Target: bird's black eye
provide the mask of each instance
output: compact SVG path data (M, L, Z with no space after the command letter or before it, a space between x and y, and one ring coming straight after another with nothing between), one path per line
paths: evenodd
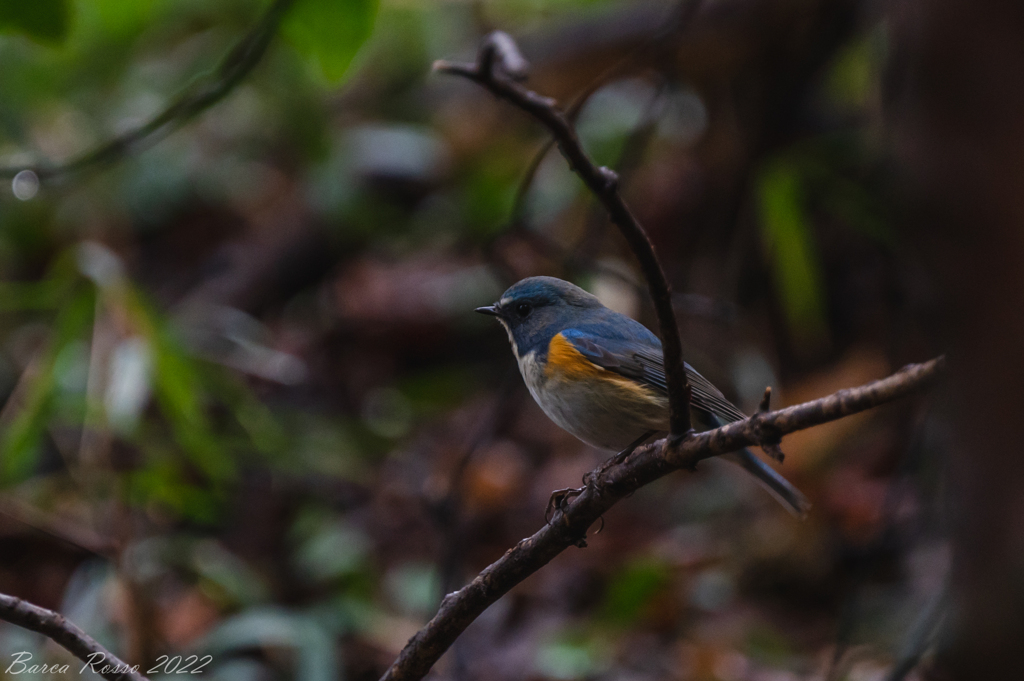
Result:
M530 303L523 302L516 305L515 311L520 318L525 318L533 311L533 307Z

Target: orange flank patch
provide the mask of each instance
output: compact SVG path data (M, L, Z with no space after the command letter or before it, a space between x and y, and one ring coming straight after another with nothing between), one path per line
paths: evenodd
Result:
M555 372L560 373L562 378L579 379L593 377L606 371L586 359L560 332L552 338L549 344L547 362L545 369L545 376L550 379Z
M545 378L556 378L563 381L586 381L592 386L598 383L613 391L607 395L615 394L615 399L621 401L624 408L630 405L641 405L645 409L652 407L661 409L665 408L665 398L637 382L596 365L588 360L560 333L555 335L549 343L547 363L544 372Z

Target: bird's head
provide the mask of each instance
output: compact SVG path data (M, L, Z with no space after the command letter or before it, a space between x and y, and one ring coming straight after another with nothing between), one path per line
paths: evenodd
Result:
M598 299L577 286L558 278L539 276L521 280L509 288L495 304L475 309L480 313L497 317L508 332L514 351L518 357L540 347L545 347L555 334L570 327L589 312L604 307Z

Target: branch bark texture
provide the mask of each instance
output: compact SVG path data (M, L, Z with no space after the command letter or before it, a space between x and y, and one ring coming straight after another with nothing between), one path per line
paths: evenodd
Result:
M63 647L89 666L94 671L108 681L148 681L145 677L112 653L59 613L36 606L13 596L0 594L0 619L44 635Z
M513 40L506 33L495 31L485 38L476 63L435 62L433 70L470 79L529 114L549 130L571 168L603 205L622 234L639 262L656 310L663 346L670 405L670 426L673 437L681 437L691 430L689 407L689 389L684 370L680 337L671 300L671 289L649 238L621 196L616 172L604 167L598 167L584 150L571 123L553 99L540 95L516 82L526 77L527 63Z
M832 421L888 403L927 387L943 369L944 359L940 357L924 363L909 365L891 376L856 388L846 389L820 399L776 411L760 411L748 419L681 439L666 438L638 449L621 464L596 470L587 476L588 484L564 511L557 511L551 522L532 536L521 541L459 591L447 595L433 619L410 640L381 681L414 681L422 678L463 631L490 605L569 546L585 546L586 530L621 499L659 478L679 469L693 469L702 460L766 442L776 442L784 435Z

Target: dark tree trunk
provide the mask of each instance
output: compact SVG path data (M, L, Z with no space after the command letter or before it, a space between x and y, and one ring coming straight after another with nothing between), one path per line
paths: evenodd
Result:
M953 607L936 665L942 679L1022 679L1024 636L1024 454L1020 427L1024 416L1024 3L1012 0L901 0L892 6L893 58L888 102L895 146L913 206L909 237L921 253L941 290L949 343L949 401L954 442L949 470L950 514L954 542Z

